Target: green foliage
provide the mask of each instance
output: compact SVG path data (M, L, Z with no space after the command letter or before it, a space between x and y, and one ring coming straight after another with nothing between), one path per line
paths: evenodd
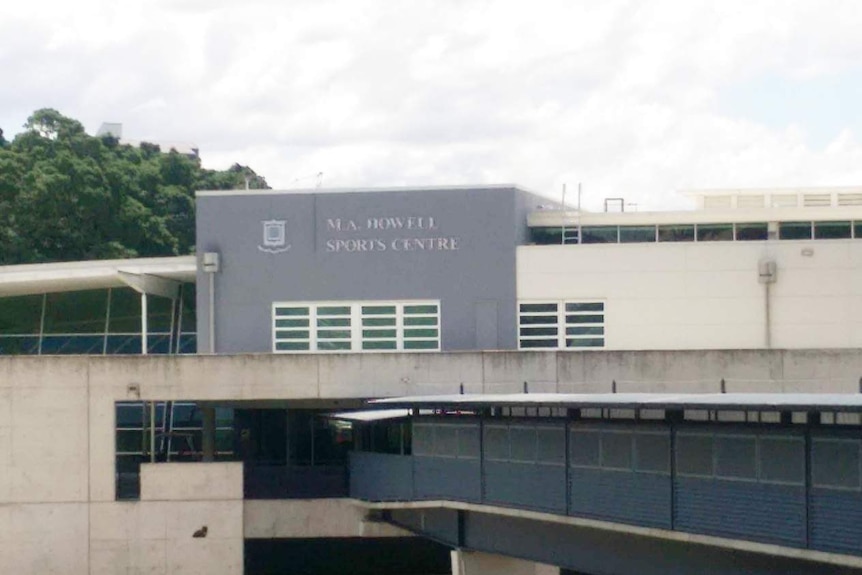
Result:
M35 111L27 120L24 131L7 143L0 130L0 265L26 263L131 257L149 257L187 254L194 252L194 190L268 188L265 180L249 168L237 164L224 171L205 170L198 159L172 151L163 154L158 145L144 143L139 147L123 145L113 136L93 137L86 134L82 125L52 109Z

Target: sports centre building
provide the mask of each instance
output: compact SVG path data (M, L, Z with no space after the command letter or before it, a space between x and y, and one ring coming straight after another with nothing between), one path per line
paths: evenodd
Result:
M858 401L862 366L862 188L693 192L694 211L582 213L511 185L382 189L198 192L196 256L0 267L0 572L7 573L430 573L634 573L632 566L608 560L597 568L561 552L549 555L480 543L481 517L499 512L515 521L560 522L540 514L562 508L573 549L585 556L586 539L631 536L667 553L690 554L673 546L689 540L712 552L772 557L843 571L862 568L862 522L837 521L838 511L862 518L862 431ZM669 503L631 516L605 508L579 508L570 492L559 506L511 494L551 489L531 475L496 498L492 465L477 466L478 492L451 495L474 479L452 482L500 438L484 434L504 420L508 457L515 457L515 429L532 433L532 466L541 470L543 444L564 450L568 471L575 438L627 429L637 473L638 436L668 432L669 465L648 470L670 477ZM678 504L688 486L674 483L678 465L690 470L676 437L710 437L689 453L712 453L709 481L752 481L753 491L709 489L714 507L772 496L770 484L788 485L803 500L784 518L800 529L771 538L770 507L751 519L759 528L733 530L739 517L683 517ZM415 467L383 469L367 453L462 462L467 468L429 467L432 479L422 484ZM753 467L722 468L721 437L737 434L739 453L751 448ZM774 482L765 470L783 454L799 462L799 474ZM582 424L597 434L543 435L542 429ZM353 414L382 398L399 398L386 412ZM705 404L668 394L726 394ZM456 499L453 531L443 526ZM607 476L588 488L606 494ZM674 425L702 426L677 436ZM569 471L560 479L569 487L578 475ZM453 394L473 398L462 406Z

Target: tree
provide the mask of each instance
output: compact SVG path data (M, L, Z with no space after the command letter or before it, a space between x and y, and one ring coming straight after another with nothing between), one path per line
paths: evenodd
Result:
M51 109L40 109L27 119L26 130L7 143L0 132L0 264L8 264L144 256L166 256L192 253L194 249L194 192L198 189L238 189L267 187L265 180L249 168L236 164L226 171L204 170L197 157L189 157L174 151L162 153L156 144L143 144L139 147L121 144L115 137L90 137L79 122Z

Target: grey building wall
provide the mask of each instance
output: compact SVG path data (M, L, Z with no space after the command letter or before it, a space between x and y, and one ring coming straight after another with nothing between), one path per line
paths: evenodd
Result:
M441 346L442 350L516 349L516 247L527 239L526 213L546 201L510 186L492 187L368 191L199 193L197 200L197 253L219 252L222 270L215 275L215 311L216 351L222 353L271 351L271 305L277 301L381 300L432 299L441 301ZM198 268L198 348L206 351L208 338L208 276ZM263 222L270 220L285 221L285 250L273 254L263 250ZM442 238L431 250L405 250L405 239ZM400 229L380 229L396 223L392 218L402 218Z

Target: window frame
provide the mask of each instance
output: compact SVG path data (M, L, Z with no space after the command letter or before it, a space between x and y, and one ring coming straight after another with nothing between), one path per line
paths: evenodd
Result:
M272 352L279 354L318 353L362 353L439 352L441 348L441 316L442 308L440 300L342 300L328 301L277 301L272 303L271 314L271 332ZM292 318L308 321L306 326L279 326L279 321ZM348 313L319 313L322 308L347 308ZM295 342L305 345L301 349L281 349L279 344L289 344ZM336 320L347 325L331 326L320 326L320 321ZM307 333L307 337L279 337L279 332L290 333ZM305 314L290 315L278 313L286 310L307 310ZM339 344L343 342L347 345L322 350L321 344ZM436 331L436 336L409 333L416 331ZM366 347L377 342L393 347ZM335 332L349 332L349 337L342 335L335 336ZM433 307L434 311L413 309L422 307ZM420 324L410 324L411 319L422 320ZM385 324L375 325L375 320L384 320ZM332 336L321 338L320 331ZM392 308L391 312L381 310L384 308ZM382 332L394 332L393 336ZM368 332L381 332L372 335Z
M516 307L518 347L518 351L565 350L571 351L598 350L607 349L607 303L605 299L597 298L584 298L582 299L550 300L519 300ZM525 311L522 306L555 306L556 311ZM557 334L524 334L525 329L555 329ZM585 330L599 330L595 333L569 333L570 328ZM597 306L601 309L569 309L573 306ZM523 322L528 317L534 320L545 318L545 322ZM525 342L546 342L546 345L525 345ZM585 345L569 345L571 342L585 342ZM593 321L594 316L601 316L601 321ZM601 340L600 345L592 345L595 340ZM551 340L555 341L554 345L548 345Z

